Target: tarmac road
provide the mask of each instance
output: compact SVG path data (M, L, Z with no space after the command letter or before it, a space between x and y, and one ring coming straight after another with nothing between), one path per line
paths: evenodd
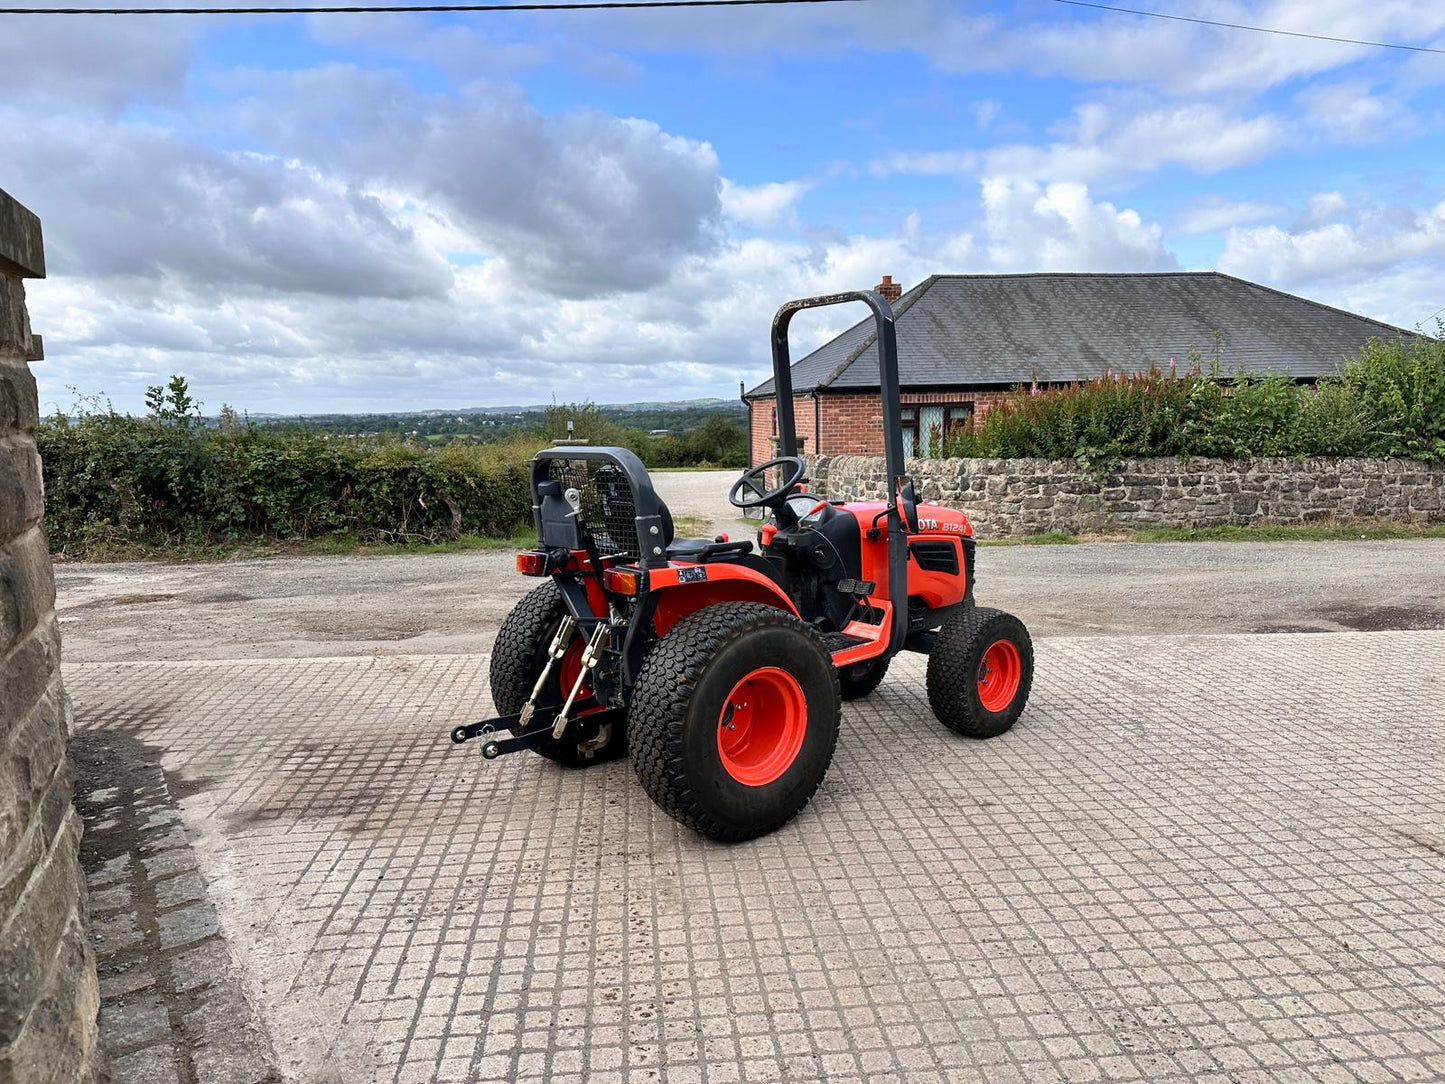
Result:
M533 582L516 574L510 552L476 551L441 555L276 558L207 564L63 564L56 567L58 605L66 662L475 653L489 650L499 622ZM1363 542L1101 544L981 548L978 563L978 600L1020 614L1038 639L1059 636L1425 629L1445 628L1445 540ZM724 498L733 472L687 472L656 474L658 486L675 514L697 516L738 537L748 530Z

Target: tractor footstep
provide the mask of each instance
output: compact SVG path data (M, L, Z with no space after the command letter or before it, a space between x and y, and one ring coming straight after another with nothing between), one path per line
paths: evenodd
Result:
M845 634L841 632L836 632L823 635L823 641L831 655L868 642L866 639Z

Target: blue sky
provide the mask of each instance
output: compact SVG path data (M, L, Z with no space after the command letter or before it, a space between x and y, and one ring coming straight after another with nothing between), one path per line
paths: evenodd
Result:
M591 398L605 402L729 395L764 375L769 317L785 298L948 272L1218 269L1405 326L1430 326L1445 302L1445 57L1220 29L1048 3L885 0L839 6L674 12L107 19L9 18L0 27L0 186L40 213L45 225L52 277L30 285L32 316L49 356L35 367L46 409L70 407L78 392L136 410L147 385L184 372L207 405L271 412L437 408ZM1265 3L1171 0L1152 10L1359 38L1445 47L1445 6L1431 0L1274 0ZM796 327L805 346L841 326L817 314Z

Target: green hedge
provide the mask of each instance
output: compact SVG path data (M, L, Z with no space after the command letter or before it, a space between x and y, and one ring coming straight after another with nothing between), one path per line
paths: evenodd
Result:
M978 425L932 436L946 456L1075 458L1102 463L1122 457L1194 455L1233 458L1260 456L1360 456L1445 460L1445 341L1420 337L1412 342L1374 340L1338 374L1310 388L1279 374L1238 374L1226 382L1195 368L1182 375L1153 371L1132 376L1115 375L1063 388L1022 389L987 413Z
M118 546L176 543L209 545L350 535L369 542L438 542L466 535L506 536L531 514L526 465L537 444L451 445L435 451L408 445L241 428L228 432L208 428L184 417L137 419L110 413L49 420L38 431L46 490L46 524L53 550L77 554Z

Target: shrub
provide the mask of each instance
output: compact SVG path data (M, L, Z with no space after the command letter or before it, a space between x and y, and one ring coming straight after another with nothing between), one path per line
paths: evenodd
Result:
M1218 378L1216 365L1207 376L1196 362L1187 373L1110 374L1066 387L1019 389L976 423L947 435L942 449L947 456L1075 458L1102 465L1124 457L1200 455L1233 458L1260 456L1386 456L1445 461L1445 341L1422 337L1412 341L1374 340L1338 374L1309 387L1297 385L1287 374L1238 372L1227 382Z
M473 535L506 537L531 514L528 461L539 448L566 434L568 420L575 421L575 435L592 443L628 446L653 468L704 463L740 467L746 460L746 434L736 419L712 416L685 434L653 437L638 429L619 427L594 404L549 408L541 432L485 445L456 440L438 448L390 437L351 437L293 426L264 428L244 422L232 408L223 406L217 427L209 428L183 376L147 390L148 417L139 419L96 408L93 397L72 416L57 414L38 429L47 496L47 522L52 549L72 554L175 543L205 546L346 535L365 542L435 543Z
M177 543L206 544L313 538L343 532L371 541L443 541L466 535L506 536L531 514L526 463L539 443L521 441L485 446L450 445L437 452L393 442L377 442L244 427L227 431L153 417L141 420L109 413L51 419L38 430L47 496L46 521L53 549L77 554L97 545Z
M1407 346L1397 341L1373 341L1347 367L1336 383L1360 403L1371 424L1371 454L1445 460L1445 339L1420 339Z

